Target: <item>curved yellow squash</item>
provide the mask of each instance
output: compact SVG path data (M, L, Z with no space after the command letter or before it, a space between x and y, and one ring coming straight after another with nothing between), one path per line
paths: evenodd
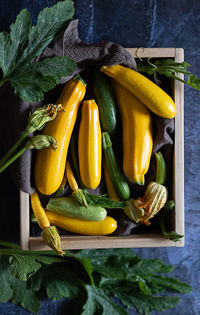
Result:
M35 167L35 184L38 190L42 193L48 195L52 194L57 191L62 181L65 170L66 161L68 148L71 136L77 116L79 106L85 94L86 88L85 82L78 78L73 78L75 79L69 81L65 86L56 104L61 104L64 110L60 111L57 116L56 119L48 123L44 128L43 133L56 138L58 146L57 150L55 152L50 148L46 148L38 151L36 156Z
M153 112L159 116L166 118L173 118L176 114L176 107L174 102L168 94L163 91L160 87L147 78L136 71L121 65L115 65L113 66L105 66L101 67L101 71L102 71L107 75L111 77L117 81L128 90L133 94Z
M99 185L101 178L102 147L101 130L99 116L99 112L97 104L94 100L85 100L82 105L81 119L79 131L78 142L78 149L79 163L80 175L83 183L87 188L91 189L95 189Z
M51 211L46 211L47 216L51 224L66 230L70 232L79 234L88 235L107 235L112 233L116 230L117 226L117 224L116 220L109 216L106 216L105 220L99 221L91 221L74 218L69 217L59 214L55 213Z
M128 179L132 182L142 185L144 184L144 176L148 170L152 153L153 141L152 123L151 114L150 110L139 100L132 94L117 82L112 80L113 85L122 120L123 130L123 166L124 172Z

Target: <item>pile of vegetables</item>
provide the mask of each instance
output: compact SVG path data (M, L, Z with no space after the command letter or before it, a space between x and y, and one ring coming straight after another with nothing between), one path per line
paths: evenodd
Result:
M56 152L48 148L38 151L35 161L34 174L36 188L41 194L51 196L44 210L40 204L33 203L35 198L39 199L37 191L31 197L32 208L39 224L43 231L42 235L44 241L62 256L61 243L57 243L58 235L55 226L73 233L88 235L110 235L117 229L117 221L108 215L106 210L99 200L99 205L87 201L87 190L94 190L100 185L103 172L105 176L108 198L115 203L115 207L121 208L130 220L150 226L150 220L164 207L168 197L168 192L165 186L166 170L166 164L165 159L161 152L156 154L157 171L155 181L148 184L145 194L136 199L132 197L130 183L143 186L145 182L145 176L149 169L152 156L153 140L153 127L152 112L162 117L172 119L176 114L176 108L172 99L157 85L136 71L120 65L104 66L99 69L95 67L92 71L94 99L84 99L87 87L81 76L75 77L66 83L56 104L61 104L63 110L58 112L56 119L46 124L43 133L55 138L57 142ZM122 121L123 143L123 165L121 165L116 153L114 145L119 127L120 115ZM68 181L72 192L70 196L58 196ZM70 143L80 106L81 114L80 123L76 124L77 135L74 135L73 144ZM78 156L69 162L71 146L74 146L74 154ZM100 199L99 194L95 197ZM122 207L119 203L124 202Z

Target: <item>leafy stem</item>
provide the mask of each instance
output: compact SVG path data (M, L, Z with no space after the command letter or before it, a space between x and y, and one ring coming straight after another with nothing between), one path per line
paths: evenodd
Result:
M19 138L16 142L6 154L0 161L0 167L5 163L16 150L27 136L29 134L26 130Z
M177 80L194 88L198 90L200 90L200 78L194 75L190 72L189 72L187 68L191 66L189 63L185 62L175 62L174 60L170 59L163 59L155 60L154 62L150 61L151 57L147 59L147 62L143 62L140 57L140 62L138 62L137 67L139 72L146 73L150 75L154 75L154 78L157 84L160 84L160 81L158 79L157 74L160 74L171 78ZM178 76L174 74L177 73L187 75L187 80L182 79Z
M17 159L28 149L35 149L39 150L44 148L47 147L52 146L53 150L56 150L57 146L56 139L53 137L45 135L38 135L34 137L29 139L25 145L2 165L0 167L0 173L1 173Z
M175 242L179 241L185 236L177 233L178 232L173 231L167 232L166 230L165 221L167 216L170 211L174 210L175 204L173 200L169 201L167 201L165 206L161 213L160 212L159 221L160 227L162 235L166 237L172 241Z

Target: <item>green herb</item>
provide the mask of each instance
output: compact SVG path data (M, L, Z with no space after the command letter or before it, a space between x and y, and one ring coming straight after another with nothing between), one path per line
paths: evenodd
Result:
M70 75L73 71L75 67L75 63L71 58L64 56L60 56L52 58L47 58L38 62L32 62L35 57L39 56L56 35L66 27L73 16L74 12L73 2L70 0L64 0L66 1L59 2L50 8L46 8L39 13L36 26L32 26L29 12L25 9L22 10L17 17L15 22L10 27L10 33L0 33L0 69L2 69L3 75L0 81L0 87L7 81L10 81L16 94L23 100L33 102L37 102L43 99L43 93L53 88L59 83L62 77Z
M87 192L87 190L84 190L84 192L86 199L87 203L93 205L99 206L105 208L110 208L110 209L114 208L118 208L123 209L126 207L126 203L123 201L117 202L109 198L108 198L106 194L100 195L90 194L92 193Z
M167 201L164 208L161 212L159 217L159 221L161 230L163 236L167 237L169 239L174 242L180 241L184 236L185 235L178 234L178 233L174 231L168 232L166 231L165 222L166 218L170 211L174 210L175 206L175 204L173 200L169 201Z
M146 63L142 62L138 62L137 67L138 71L144 73L146 73L150 75L154 75L154 78L157 84L161 83L160 82L156 74L160 74L165 76L170 77L186 84L198 90L200 90L200 79L187 70L187 68L191 66L189 63L185 62L175 62L174 60L170 59L163 59L157 60L154 62L150 61L150 58L148 58ZM176 77L176 73L180 73L186 75L187 75L187 81L182 79L177 76Z
M157 259L150 259L142 260L130 249L82 250L78 252L66 251L64 257L58 257L51 251L22 251L5 242L0 242L0 246L5 247L0 250L0 302L4 303L10 301L15 304L18 304L30 312L37 313L40 308L40 294L44 289L49 299L58 300L65 298L71 298L75 299L78 309L76 313L84 315L93 315L97 313L123 315L128 314L125 309L135 307L140 314L149 315L153 310L160 311L175 307L180 300L179 297L164 295L163 294L168 288L179 293L189 293L192 288L187 284L180 282L179 280L162 275L158 275L158 273L167 273L173 270L172 266L166 265ZM121 304L115 302L112 298L118 298Z

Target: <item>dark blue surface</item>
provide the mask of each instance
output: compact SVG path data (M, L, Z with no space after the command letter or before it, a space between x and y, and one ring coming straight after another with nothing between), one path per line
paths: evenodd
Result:
M185 60L192 65L191 70L200 77L200 39L199 35L200 25L200 0L194 0L159 0L89 0L78 0L75 2L76 8L76 17L80 19L79 29L81 39L88 42L94 42L106 40L117 42L126 47L183 47L185 51ZM176 315L200 315L200 309L200 192L200 92L185 86L185 213L186 235L186 244L184 248L162 248L136 249L135 252L143 258L160 258L167 264L172 264L177 267L171 275L191 284L194 290L190 293L181 297L181 302L175 309L151 314ZM7 171L1 175L0 204L1 213L0 228L0 239L17 240L19 236L18 221L18 192ZM42 0L6 0L0 0L0 31L7 30L9 25L22 8L27 7L31 14L33 21L41 9L46 6L50 6L58 1ZM40 315L59 315L66 314L73 315L72 305L65 300L60 302L46 301L41 302ZM0 304L0 315L31 314L9 303L5 304ZM10 218L12 213L12 219L6 224L6 218ZM138 314L134 309L130 314Z

